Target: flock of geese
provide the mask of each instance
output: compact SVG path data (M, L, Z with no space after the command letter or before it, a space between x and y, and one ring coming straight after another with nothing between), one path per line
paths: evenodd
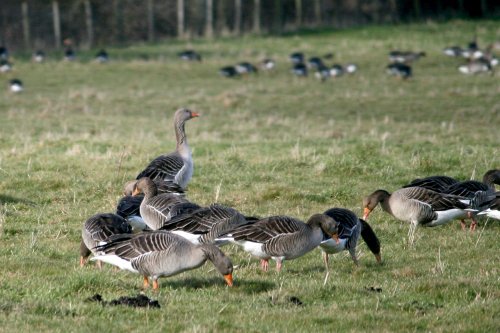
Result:
M233 264L220 248L227 244L236 244L245 251L260 259L262 269L267 272L270 258L275 261L277 272L281 270L284 261L300 257L319 246L322 250L328 276L328 255L347 250L357 266L356 246L360 235L378 262L382 261L380 242L374 231L366 221L370 213L380 203L381 207L396 218L408 222L413 226L437 226L455 219L472 218L471 230L475 229L477 215L484 214L499 219L500 199L499 192L495 192L494 184L500 184L500 170L490 170L484 176L483 182L461 181L445 176L436 176L415 180L392 194L384 190L377 190L363 200L364 215L361 219L353 212L344 208L333 208L312 216L305 222L291 216L279 215L261 218L245 215L233 208L216 203L203 207L186 199L185 192L193 173L194 164L185 130L186 121L200 116L196 112L183 108L176 111L174 117L174 126L177 144L174 152L155 158L137 175L136 179L125 184L124 195L118 202L115 213L103 213L92 216L83 224L80 251L80 265L84 266L91 254L99 266L101 262L112 264L122 269L141 274L144 278L144 289L152 283L153 290L159 289L158 278L170 276L199 267L210 260L229 286L233 285Z

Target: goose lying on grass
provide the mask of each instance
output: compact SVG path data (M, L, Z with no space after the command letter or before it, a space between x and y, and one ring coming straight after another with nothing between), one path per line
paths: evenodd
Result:
M111 237L106 244L97 247L96 251L100 253L91 260L99 260L116 266L122 269L144 275L144 288L149 287L149 279L153 280L153 290L159 289L158 278L172 276L182 272L200 267L209 259L223 276L228 286L233 286L233 266L230 259L216 246L212 244L205 244L195 245L184 238L167 231L154 231L131 235L116 235Z

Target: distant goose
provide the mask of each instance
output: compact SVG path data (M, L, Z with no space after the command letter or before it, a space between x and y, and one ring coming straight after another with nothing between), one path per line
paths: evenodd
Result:
M344 66L344 69L347 74L353 74L358 71L358 66L355 64L348 64Z
M304 54L301 52L297 52L290 54L290 56L289 57L292 63L292 64L296 65L299 64L303 64L305 59Z
M110 238L108 243L96 248L102 254L95 256L92 260L99 260L116 266L122 269L144 275L144 288L149 287L149 279L153 280L153 290L159 290L158 278L172 276L182 272L200 267L208 260L212 262L218 271L223 275L226 282L229 286L233 286L233 266L230 260L217 246L210 244L195 245L182 237L166 231L155 231L132 235L117 235Z
M306 65L302 63L297 63L299 64L295 64L292 68L292 73L297 76L300 77L307 77L308 73L307 67Z
M38 50L33 54L32 59L33 61L39 63L43 62L45 59L45 54L42 50Z
M207 207L199 208L190 213L185 213L177 216L171 219L162 226L160 230L167 230L184 237L195 244L202 243L215 243L222 246L226 241L217 241L217 238L230 231L248 222L243 215L234 209L218 204L213 204Z
M466 64L459 66L458 69L461 73L469 75L484 73L492 73L492 69L490 64L489 62L482 59L478 59L480 60L475 60L471 61Z
M277 271L280 272L284 260L289 260L297 258L316 248L323 240L324 233L337 240L338 224L330 217L323 214L315 214L305 223L297 219L286 216L277 216L269 217L244 225L233 230L230 234L232 242L240 246L247 252L261 259L261 266L264 271L268 271L269 259L275 259Z
M103 49L102 49L97 53L95 58L96 62L101 63L105 63L109 61L109 56L107 52Z
M12 70L12 65L9 61L5 59L1 59L0 62L0 72L4 73Z
M265 71L270 71L275 69L276 65L275 61L272 59L268 58L261 60L261 69Z
M131 233L131 227L126 220L119 216L111 213L103 213L101 214L97 214L89 218L84 224L82 230L82 239L80 247L80 266L83 267L91 253L96 254L95 248L100 245L104 244L107 239L113 235ZM98 261L98 267L101 268L101 263Z
M178 52L178 57L183 60L188 61L202 61L202 59L201 55L193 50L186 50L179 53Z
M179 185L182 189L186 188L193 174L194 166L190 148L187 141L187 137L185 131L185 122L200 115L199 114L186 108L181 108L176 111L174 115L174 128L177 142L175 151L169 154L161 155L150 162L148 166L137 175L136 180L144 177L148 177L152 179L160 179L173 182Z
M411 67L405 64L399 63L394 63L387 66L387 72L389 75L398 77L403 79L407 79L411 77L412 75L412 71Z
M403 63L407 64L415 61L421 58L422 57L426 56L426 52L420 52L400 51L393 51L389 53L389 58L390 62L397 63Z
M140 215L147 226L153 230L158 230L174 217L182 214L189 213L201 207L178 195L170 193L163 193L159 194L156 186L152 180L144 176L143 178L139 179L134 188L133 196L143 193L144 197L140 205Z
M235 66L236 70L239 74L245 74L258 73L258 71L256 67L252 64L248 62L241 62Z
M221 68L219 71L220 74L225 77L230 78L238 77L239 75L239 73L234 66L228 66Z
M443 53L448 56L455 57L463 56L462 55L463 50L461 47L457 46L453 46L449 47L445 47L447 48L443 49Z
M15 93L19 93L23 91L24 89L23 84L21 80L14 78L16 79L11 79L9 82L9 88L11 92Z
M377 262L381 262L380 247L380 242L373 230L367 222L359 218L350 210L342 208L332 208L323 213L338 222L338 234L339 242L337 242L331 238L325 235L324 240L320 243L326 268L328 271L328 258L329 254L335 254L345 250L349 251L352 259L357 266L358 264L358 260L356 254L356 247L360 234L363 239L372 253L375 255Z
M422 187L436 192L443 193L450 185L460 182L454 178L442 175L437 175L423 178L418 178L413 180L409 183L403 186L403 188L410 187Z
M330 69L330 76L333 77L339 77L343 75L344 73L344 69L341 65L337 64L334 64Z
M309 57L308 63L309 67L313 69L318 69L321 67L325 67L325 66L321 58L317 57L311 57L310 59Z
M64 60L69 61L74 61L76 58L76 54L74 50L70 47L67 47L64 52Z
M0 59L7 60L9 58L9 54L8 49L4 46L0 46Z
M362 218L366 220L374 208L380 203L383 210L387 212L399 220L410 223L409 237L410 243L413 243L415 228L419 225L429 227L433 227L447 223L454 219L463 218L467 215L466 209L470 209L471 200L467 198L435 192L421 187L408 187L397 190L391 194L385 190L377 190L363 200L364 214Z
M330 72L330 68L329 68L326 66L323 65L319 67L315 73L315 76L316 78L322 80L320 81L324 81L327 79L331 76Z

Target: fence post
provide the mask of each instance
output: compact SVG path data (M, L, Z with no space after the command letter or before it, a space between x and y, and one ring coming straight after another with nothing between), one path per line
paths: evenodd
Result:
M178 38L184 38L184 34L185 16L184 0L177 0L177 34Z
M260 26L260 15L261 1L259 0L254 0L253 21L253 32L257 34L259 34L261 29Z
M240 0L235 0L235 6L234 29L234 34L236 35L240 35L241 31L242 8L242 1Z
M315 22L315 25L319 26L322 25L322 11L321 13L322 8L321 4L321 0L315 0L314 3Z
M302 0L295 0L295 20L296 28L300 28L302 24Z
M147 12L148 36L148 40L149 42L153 42L155 37L154 34L154 0L147 0Z
M27 1L23 1L22 4L22 19L23 31L25 47L27 49L29 49L31 44L30 37L30 29L29 14L28 5Z
M85 13L85 19L87 31L87 47L90 49L93 45L93 27L92 10L90 0L86 0L84 1Z
M205 35L208 39L213 37L213 0L206 0L206 8L205 6L206 14L206 18Z
M59 5L57 0L53 0L52 3L53 21L54 31L55 45L56 49L60 49L61 47L61 27L60 22Z

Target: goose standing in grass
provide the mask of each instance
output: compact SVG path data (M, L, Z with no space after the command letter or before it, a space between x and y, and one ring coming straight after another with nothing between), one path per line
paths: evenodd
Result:
M408 64L417 60L421 58L422 57L426 56L426 52L421 52L401 51L393 51L389 53L389 58L390 62L395 63L399 63Z
M312 250L322 242L324 233L338 241L338 223L330 217L323 214L315 214L305 223L297 219L286 216L277 216L269 217L244 225L233 230L228 235L231 242L240 246L247 252L261 259L261 266L264 271L268 271L269 259L275 259L277 272L281 271L283 261L297 258Z
M155 231L131 235L117 235L110 238L107 244L99 246L95 249L101 253L91 260L99 260L116 266L122 269L144 275L144 288L149 287L149 279L153 280L153 290L159 290L158 278L172 276L202 266L207 260L211 261L219 272L223 275L226 282L229 286L233 286L233 266L229 258L216 246L212 244L205 244L195 245L182 237L166 231Z
M312 57L308 59L308 66L312 69L316 69L316 70L320 68L321 67L325 67L325 66L321 58L317 57Z
M267 58L266 58L262 60L260 66L261 64L261 69L265 71L271 71L275 69L276 67L276 63L273 59Z
M315 73L315 77L323 82L330 78L330 69L326 66L323 65L319 67Z
M485 59L477 59L479 60L474 60L470 61L467 63L458 67L459 72L469 75L484 73L493 73L492 68L489 62L484 60Z
M175 112L174 119L174 126L176 138L176 150L170 154L162 155L154 159L136 178L148 177L152 179L162 179L166 181L171 181L177 184L182 188L185 189L192 176L194 167L191 151L187 141L187 137L185 131L185 122L200 115L186 108L181 108Z
M178 57L183 60L188 61L196 61L201 62L202 60L202 59L201 55L193 50L186 50L179 53L178 52Z
M157 187L153 181L150 178L144 177L137 181L132 195L144 194L144 197L140 205L140 214L146 225L153 230L158 230L166 223L175 216L191 212L201 207L190 202L183 197L176 194L168 193L163 193L159 194Z
M463 50L461 47L457 46L453 46L449 47L446 47L443 51L444 54L451 57L458 57L462 55Z
M334 241L332 238L324 236L324 240L320 243L320 248L322 249L324 262L328 272L328 260L329 254L333 254L341 252L345 250L349 251L352 259L357 266L358 264L358 260L356 254L356 248L359 237L361 236L375 257L377 262L381 263L380 246L380 242L370 225L365 221L357 217L355 213L347 209L341 208L331 208L323 213L335 220L338 224L338 234L339 242Z
M403 79L407 79L411 77L412 75L412 68L408 65L401 63L392 63L394 64L389 64L387 67L387 72L389 75L398 77Z
M258 72L257 68L252 64L248 62L241 62L235 66L236 71L240 74L242 75L251 74L257 74Z
M12 65L8 60L4 59L0 59L0 71L1 73L5 73L11 71L12 69Z
M303 64L305 59L305 57L303 53L301 52L295 52L291 54L290 54L289 58L293 65L299 64Z
M11 79L9 82L9 90L13 93L19 93L23 91L24 89L22 81L18 79Z
M292 72L295 76L302 77L307 77L308 73L307 67L306 65L302 63L297 63L299 64L295 64L292 68Z
M342 66L338 64L334 64L330 69L330 76L333 77L339 77L343 75L344 73L344 69Z
M219 70L219 73L223 76L229 78L234 78L239 76L239 73L234 66L225 66Z
M64 52L64 60L67 61L74 61L76 58L76 54L72 47L67 47Z
M366 220L375 207L380 203L383 210L389 213L397 219L410 223L409 238L411 244L413 244L415 228L419 225L423 226L432 227L444 224L454 219L463 218L467 215L466 209L470 209L470 199L436 192L420 187L408 187L397 190L391 194L385 190L377 190L363 200L363 204L364 212L363 219Z
M220 246L227 242L223 240L217 240L218 237L242 225L248 223L244 215L232 208L217 204L213 204L209 206L197 209L190 213L185 213L177 216L171 219L162 226L160 230L167 230L184 237L195 244L204 243L214 243Z
M9 53L7 47L3 46L0 46L0 59L7 60L9 57Z
M109 61L109 54L103 49L101 49L96 55L95 60L96 62L101 63L105 63Z
M45 54L42 50L38 50L33 54L32 59L33 61L37 63L41 63L44 62L45 58Z
M118 234L126 234L131 233L131 227L126 220L119 216L111 213L103 213L101 214L97 214L89 218L84 224L82 230L82 238L80 248L80 266L83 267L91 253L96 254L96 247L103 244L110 236ZM100 269L101 267L101 263L99 260L97 264Z

